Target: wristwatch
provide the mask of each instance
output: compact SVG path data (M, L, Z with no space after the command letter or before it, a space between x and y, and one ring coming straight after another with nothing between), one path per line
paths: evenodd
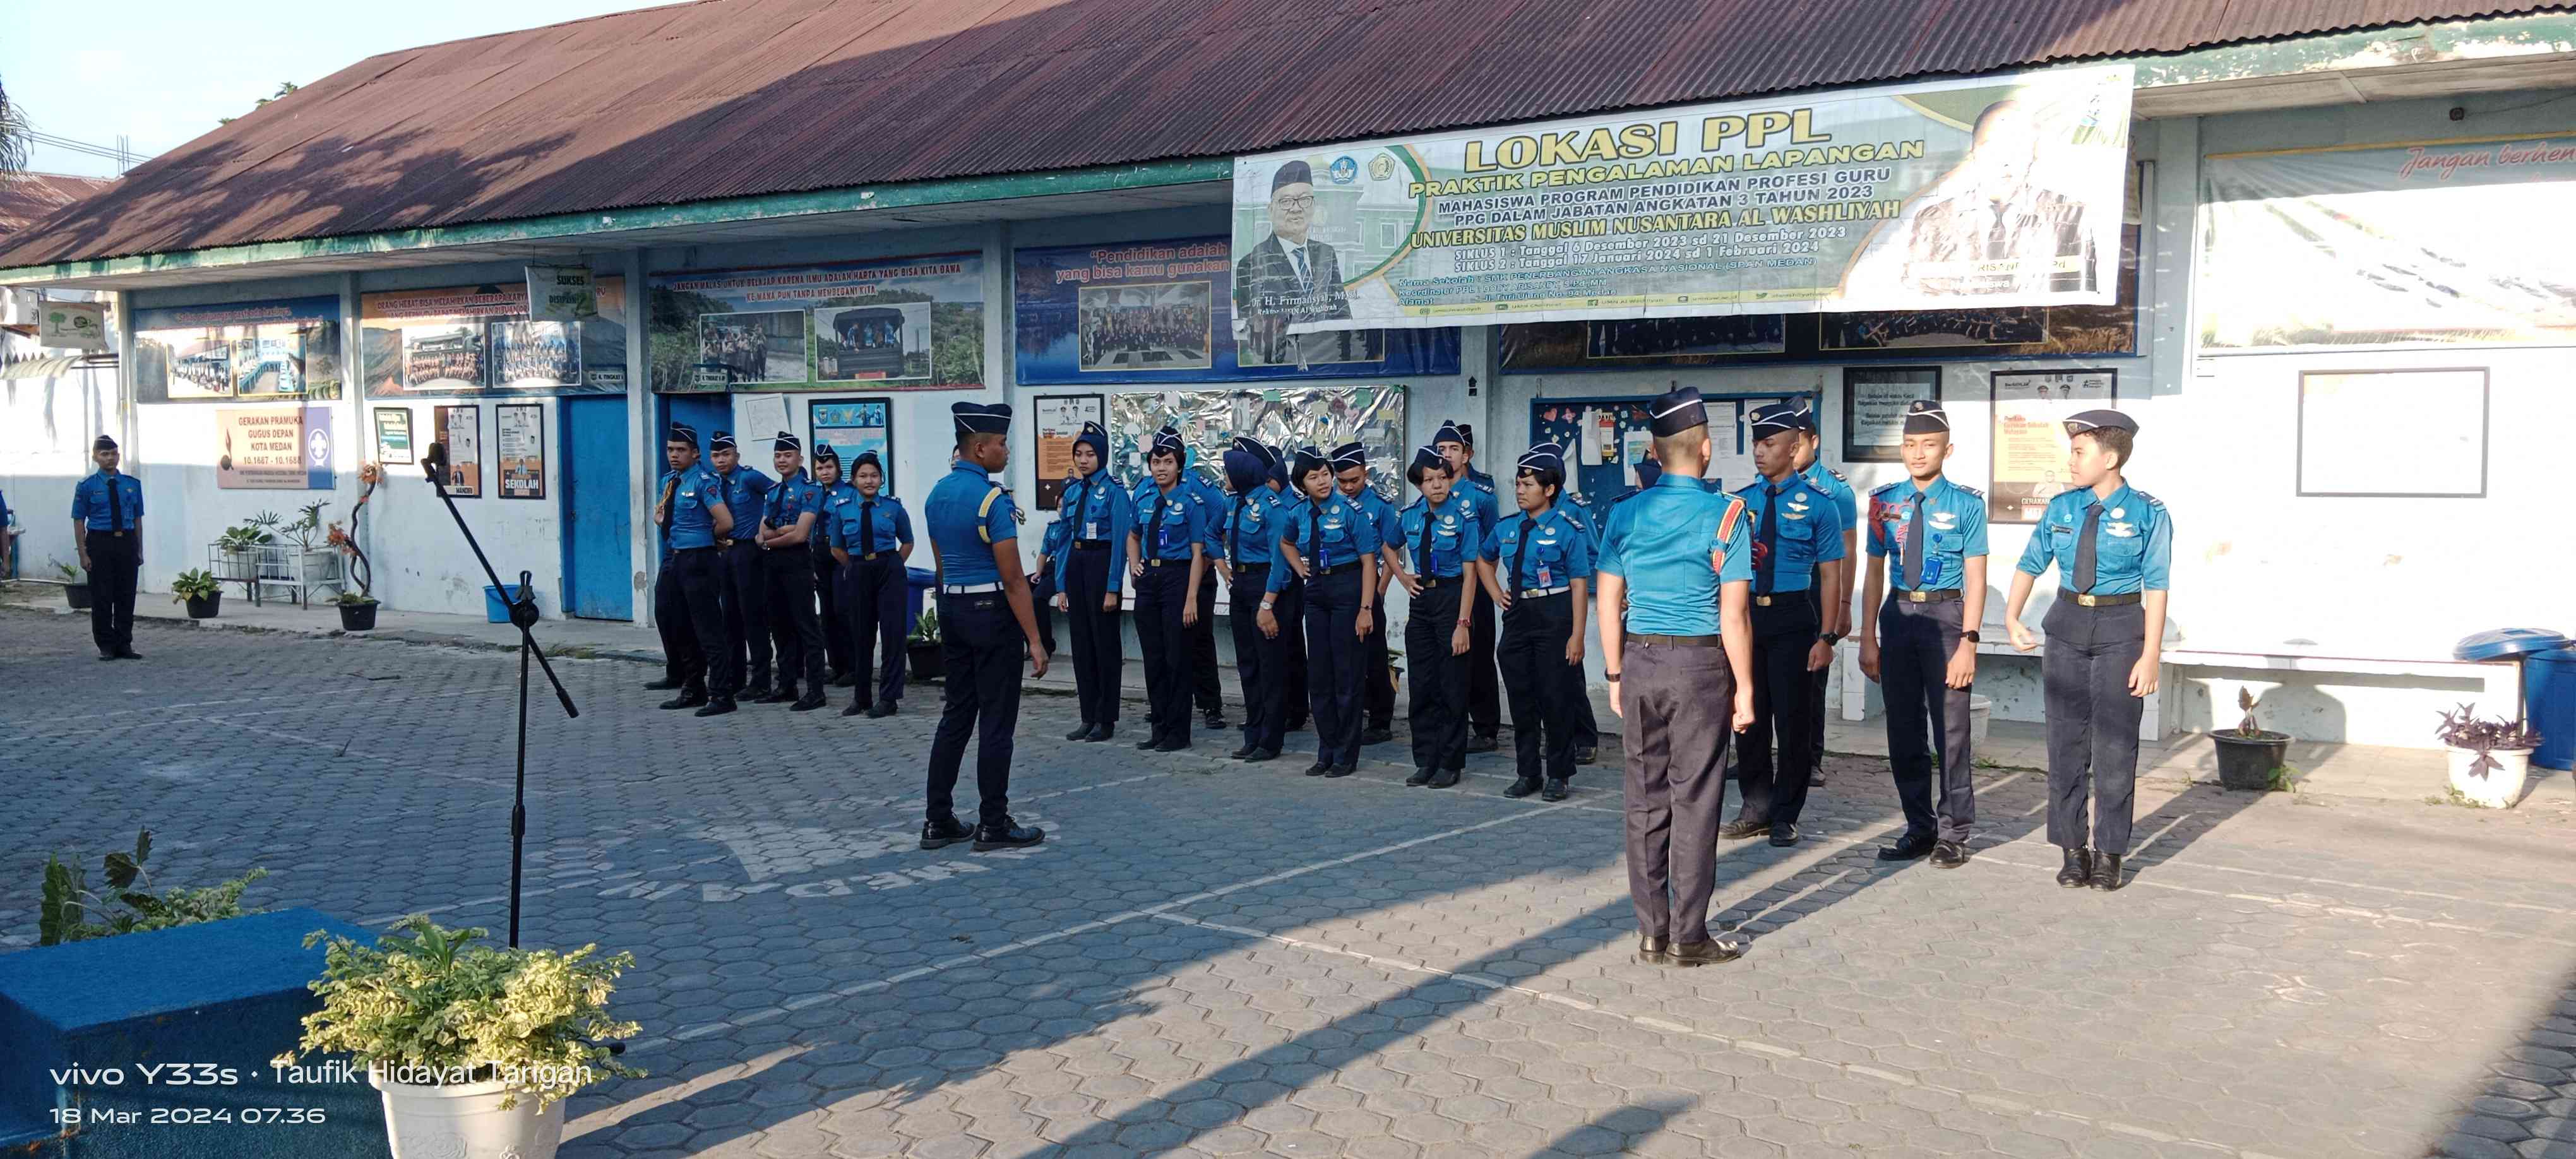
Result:
M1978 630L1966 630L1961 633L1962 640L1973 643L1981 641L1981 636Z
M1621 673L1605 673L1606 682L1615 683L1621 682Z
M1820 633L1819 638L1820 641L1830 647L1836 645L1843 638L1841 635L1833 633Z

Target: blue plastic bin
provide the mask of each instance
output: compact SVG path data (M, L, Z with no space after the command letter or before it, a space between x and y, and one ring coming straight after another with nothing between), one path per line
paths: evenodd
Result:
M2562 648L2525 654L2522 658L2523 690L2529 721L2541 733L2543 742L2532 756L2533 765L2564 771L2576 766L2576 649Z
M936 573L932 570L914 567L907 567L908 587L908 617L906 623L906 633L908 637L916 625L924 608L928 592L936 586Z
M510 593L508 588L485 585L484 591L486 595L487 621L494 624L505 624L511 622L509 613Z

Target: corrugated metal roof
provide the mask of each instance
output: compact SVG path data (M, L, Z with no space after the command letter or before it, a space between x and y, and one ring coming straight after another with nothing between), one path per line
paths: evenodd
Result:
M1259 151L1275 147L1938 74L1972 74L2071 59L2165 53L2241 41L2568 7L2491 0L1341 0L705 0L382 54L357 63L144 165L104 192L0 244L0 267L929 179L995 175Z
M0 240L29 225L112 185L113 179L46 173L25 173L13 178L0 178Z

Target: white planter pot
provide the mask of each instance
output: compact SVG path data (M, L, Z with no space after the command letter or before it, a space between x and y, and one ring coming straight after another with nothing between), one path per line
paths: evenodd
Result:
M2518 802L2527 777L2532 749L2494 750L2489 754L2500 767L2481 775L2470 771L2476 759L2475 751L2456 747L2447 747L2450 783L2455 790L2476 805L2491 808L2509 808Z
M534 1095L521 1095L515 1107L504 1111L499 1105L507 1091L500 1081L448 1086L419 1086L382 1080L371 1075L370 1080L380 1091L393 1159L552 1159L560 1144L564 1123L564 1104L559 1101L538 1112Z
M1971 753L1984 747L1989 732L1992 713L1992 699L1982 695L1971 695L1970 707Z

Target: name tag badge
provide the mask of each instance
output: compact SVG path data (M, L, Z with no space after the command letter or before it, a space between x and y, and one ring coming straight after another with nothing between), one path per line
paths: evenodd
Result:
M1100 538L1097 522L1087 522L1083 524L1084 530L1082 538L1095 540Z
M1552 570L1547 566L1543 564L1538 568L1538 586L1543 588L1552 586Z

